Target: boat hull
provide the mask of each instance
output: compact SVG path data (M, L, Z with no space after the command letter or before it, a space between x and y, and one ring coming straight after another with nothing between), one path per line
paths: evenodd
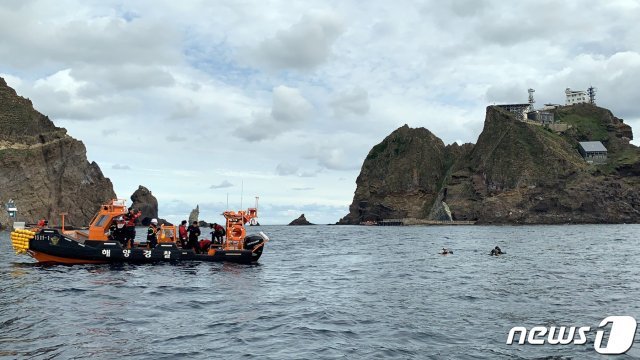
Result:
M131 249L123 248L119 242L92 241L88 240L82 243L61 234L57 230L47 229L38 233L29 242L28 254L41 263L77 264L128 263L149 263L189 261L230 262L248 264L257 262L262 253L262 246L258 247L253 250L230 250L218 249L212 250L205 254L196 254L192 249L180 249L173 243L160 243L153 249L135 247Z

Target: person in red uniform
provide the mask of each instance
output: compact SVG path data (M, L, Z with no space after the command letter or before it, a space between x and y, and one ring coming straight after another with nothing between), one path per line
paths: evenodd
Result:
M123 217L125 221L125 243L128 244L130 248L133 248L135 238L136 234L135 227L137 218L141 216L141 211L136 212L131 206L128 210L128 213L124 214Z
M223 240L223 238L225 235L225 231L224 227L216 223L215 222L212 226L213 231L212 234L212 242L214 239L216 243L221 244L222 244Z
M187 246L188 237L187 226L187 221L185 220L184 219L179 227L179 236L180 244L182 248L186 248Z

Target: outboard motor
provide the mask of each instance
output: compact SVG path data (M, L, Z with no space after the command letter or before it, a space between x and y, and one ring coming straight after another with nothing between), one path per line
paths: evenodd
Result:
M253 250L255 247L264 242L264 240L261 236L257 234L252 234L254 235L247 235L244 240L244 249L249 250Z

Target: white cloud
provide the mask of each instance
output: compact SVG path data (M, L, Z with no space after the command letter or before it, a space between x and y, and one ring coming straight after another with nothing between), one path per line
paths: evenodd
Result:
M119 164L114 164L113 166L112 164L112 169L117 170L131 170L131 167L127 165Z
M275 36L264 40L254 52L257 61L269 67L278 69L287 68L307 69L315 67L326 62L331 54L332 45L345 29L340 17L336 14L328 12L313 12L302 17L300 21L285 30L278 31Z
M161 215L181 220L198 203L207 202L207 216L214 220L226 205L226 191L209 191L213 182L237 184L228 188L230 207L240 207L241 191L264 198L264 222L287 223L304 212L313 223L335 222L348 211L360 167L369 150L399 126L426 127L446 142L475 142L482 128L486 106L493 102L526 102L528 87L535 88L537 104L564 102L564 88L583 89L592 84L598 88L597 102L633 126L640 125L636 88L640 79L639 4L634 1L595 2L587 6L578 2L525 1L515 2L457 0L444 3L433 0L402 5L376 0L367 3L318 1L261 3L188 1L176 3L145 0L97 2L66 0L62 2L0 2L0 73L17 92L86 145L90 160L100 163L120 195L130 195L142 178L159 199ZM129 171L119 171L118 166L130 166ZM294 188L311 188L306 191L290 191ZM285 211L299 212L295 217Z
M364 88L355 88L351 90L343 92L334 97L330 104L336 116L360 115L364 115L368 113L370 108L368 93Z
M291 164L283 163L279 163L276 168L276 173L281 176L284 176L296 174L298 170L298 166L296 166Z
M234 134L239 137L248 141L259 141L267 139L272 139L295 128L299 124L305 122L311 115L313 107L304 97L298 89L283 86L279 86L273 89L273 100L271 112L268 114L264 111L255 112L248 123L237 128Z

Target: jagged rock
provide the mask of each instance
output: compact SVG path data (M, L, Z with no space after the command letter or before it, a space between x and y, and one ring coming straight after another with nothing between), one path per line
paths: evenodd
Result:
M145 187L140 184L138 188L131 196L132 203L131 207L142 212L142 213L139 219L150 218L150 219L154 218L158 219L158 203L156 198L152 194L152 192Z
M303 214L298 218L289 223L289 225L315 225L307 221L304 214Z
M140 184L139 187L131 196L132 203L131 207L136 210L140 210L142 213L136 222L139 225L148 226L152 218L158 219L158 225L174 225L165 219L159 217L157 200L150 190Z
M86 149L82 142L67 135L66 130L55 126L49 118L34 110L31 101L21 97L0 78L0 203L13 198L18 208L18 221L33 223L42 218L50 219L52 226L60 222L59 213L66 212L65 223L70 226L80 226L87 225L101 204L116 198L111 181L103 175L99 167L95 162L89 163L86 156Z
M484 127L475 145L469 144L444 146L442 141L425 129L411 129L406 126L401 127L372 149L363 164L349 214L340 220L340 224L356 224L369 220L378 221L385 218L447 219L448 206L452 220L474 220L480 223L640 223L640 149L627 141L633 137L630 128L608 110L589 104L579 104L555 109L555 118L570 124L571 128L560 135L542 127L517 121L512 114L492 106L488 107ZM608 164L595 166L587 164L577 152L578 141L600 140L610 152Z
M196 208L191 211L189 217L188 224L192 224L194 221L198 221L199 215L199 205L197 205Z

